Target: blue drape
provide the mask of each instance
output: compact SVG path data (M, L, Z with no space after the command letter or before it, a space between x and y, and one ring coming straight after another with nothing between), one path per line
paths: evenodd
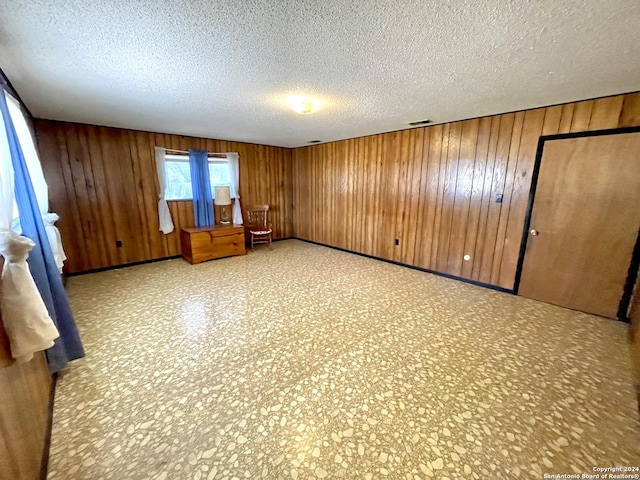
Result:
M32 275L49 313L60 334L53 347L46 351L51 373L59 372L69 361L84 357L84 351L68 300L48 239L29 173L7 105L4 90L0 88L0 109L4 122L9 145L11 158L15 174L15 195L23 235L34 241L36 245L31 252L27 261Z
M207 151L197 150L189 150L189 154L191 181L193 193L193 199L194 215L196 227L210 226L215 224L214 216L213 203L209 172L208 155Z

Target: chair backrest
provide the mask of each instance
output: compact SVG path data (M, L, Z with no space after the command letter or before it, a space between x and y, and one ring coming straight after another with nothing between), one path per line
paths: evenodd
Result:
M269 205L252 205L247 208L247 215L249 226L263 228L268 228L268 217Z

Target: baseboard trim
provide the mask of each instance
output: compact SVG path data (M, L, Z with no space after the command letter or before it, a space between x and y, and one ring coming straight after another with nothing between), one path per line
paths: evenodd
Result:
M49 458L52 432L56 385L57 385L58 373L52 375L49 399L48 412L47 427L45 433L45 438L40 470L40 480L46 480L48 474Z
M65 277L71 277L100 272L124 268L146 264L153 263L161 261L173 259L182 258L182 255L176 255L172 256L164 257L123 264L110 266L70 273L65 273ZM285 238L273 239L273 242L275 242L293 239L296 237L287 237Z
M473 285L501 292L515 295L514 290L465 278L433 270L379 257L326 244L297 237L293 237L291 238L308 243L326 247L345 252L388 263L424 272L459 281Z
M65 273L65 277L72 277L87 274L93 273L97 273L110 270L124 268L146 264L153 263L166 260L181 258L181 255L172 256L152 259L129 263L110 266L70 273Z

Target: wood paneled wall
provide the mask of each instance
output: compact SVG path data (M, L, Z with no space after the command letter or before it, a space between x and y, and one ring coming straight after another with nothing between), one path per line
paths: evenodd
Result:
M640 394L640 272L638 272L634 291L629 311L629 317L631 321L630 338L632 343L631 348L636 370L637 383L638 387L638 391Z
M640 125L640 93L635 93L462 121L299 148L294 151L294 224L296 237L383 258L509 289L513 287L538 140L541 135L605 129ZM502 203L496 203L497 194L503 194ZM463 260L464 255L470 255L470 261Z
M51 386L51 378L44 352L38 352L31 361L21 364L13 363L10 352L9 341L2 325L2 319L0 313L0 480L37 480L40 476L41 467L49 425L49 406ZM0 257L0 271L5 260Z
M275 238L297 237L510 289L514 279L538 139L542 135L640 125L640 93L636 93L359 138L293 149L40 120L35 123L39 149L50 190L51 208L62 216L59 225L68 256L68 273L180 255L179 228L193 226L192 202L169 202L177 231L167 236L158 231L157 206L158 189L153 156L154 144L179 149L199 148L211 151L238 151L240 155L240 191L243 204L270 203ZM497 193L503 195L502 203L495 203ZM121 240L124 246L116 248L115 240Z
M192 202L169 202L176 230L167 236L159 232L157 206L159 191L153 149L154 145L183 150L202 149L214 152L234 151L239 153L241 204L245 206L256 203L266 203L271 205L270 217L274 230L274 238L287 238L293 235L292 176L292 151L285 148L111 128L72 123L36 120L35 125L39 151L49 189L51 209L62 217L58 223L67 256L66 271L70 273L180 255L179 228L194 226ZM122 248L116 248L116 240L122 241Z

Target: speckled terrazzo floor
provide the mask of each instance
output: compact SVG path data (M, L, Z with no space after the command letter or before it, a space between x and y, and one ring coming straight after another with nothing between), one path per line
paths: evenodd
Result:
M67 286L88 357L71 365L58 381L48 479L312 479L543 478L544 474L593 473L593 467L640 465L640 429L626 325L303 242L293 240L275 243L273 252L263 248L249 254L192 266L179 259L70 278Z

